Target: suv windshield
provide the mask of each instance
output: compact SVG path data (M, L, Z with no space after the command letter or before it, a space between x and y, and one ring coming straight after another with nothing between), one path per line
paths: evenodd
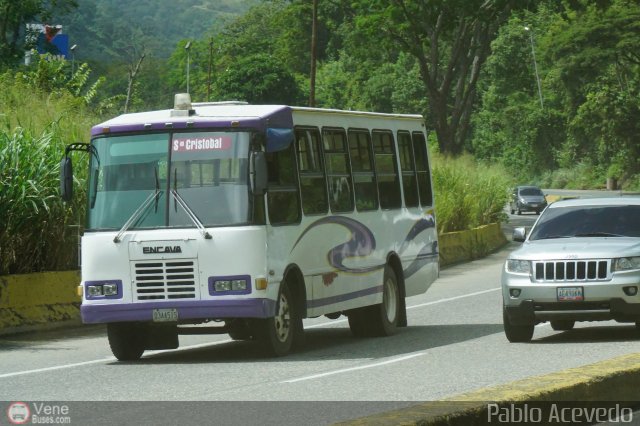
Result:
M640 237L640 206L634 205L626 206L582 206L547 208L538 221L531 233L529 240L536 240L553 238L582 237L598 237L617 236Z
M164 133L101 137L91 141L98 153L99 163L93 157L90 164L88 229L120 229L149 196L155 194L154 199L130 228L186 227L196 226L185 211L176 204L175 198L167 195L174 189L205 226L220 226L246 223L250 221L250 206L248 180L248 161L251 132L223 132Z

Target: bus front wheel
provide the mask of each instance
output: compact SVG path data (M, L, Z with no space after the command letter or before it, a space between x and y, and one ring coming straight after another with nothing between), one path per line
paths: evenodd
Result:
M140 359L145 349L144 344L144 331L142 325L134 323L110 323L106 325L109 345L114 356L120 361L134 361Z
M287 354L292 350L297 327L300 325L301 321L300 315L292 297L292 294L288 284L284 282L281 288L276 305L276 312L274 317L256 320L254 326L255 334L265 354L269 356L282 356Z

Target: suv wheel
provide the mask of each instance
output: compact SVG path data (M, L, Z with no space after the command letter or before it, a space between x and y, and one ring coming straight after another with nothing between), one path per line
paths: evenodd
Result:
M507 338L511 342L529 342L533 336L534 330L534 324L516 325L512 324L509 318L505 308L503 306L503 321L504 331Z

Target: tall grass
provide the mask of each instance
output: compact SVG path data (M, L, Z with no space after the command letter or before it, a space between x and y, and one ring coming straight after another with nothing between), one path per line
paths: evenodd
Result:
M464 230L491 223L507 221L507 217L504 209L508 199L508 190L511 184L511 179L504 169L498 165L490 165L476 162L471 156L467 155L456 158L447 157L436 153L432 157L432 169L435 198L435 208L439 233Z
M77 181L74 188L79 192L73 204L65 205L59 197L59 163L64 154L64 149L67 143L88 139L90 123L94 118L86 116L81 105L72 97L61 96L55 97L37 91L5 74L0 80L3 89L0 93L0 275L48 270L70 269L77 266L77 228L71 226L80 224L79 218L84 216L83 190L86 171L86 159L78 156L74 160Z

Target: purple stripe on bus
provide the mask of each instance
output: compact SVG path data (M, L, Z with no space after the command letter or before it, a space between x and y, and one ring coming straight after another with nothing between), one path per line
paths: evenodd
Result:
M307 308L314 308L327 305L338 303L345 301L374 294L381 293L383 290L383 286L382 285L378 286L352 292L340 295L323 298L311 301L307 300Z
M142 303L81 305L81 316L84 324L130 321L152 321L153 309L167 309L174 308L178 310L178 316L180 320L197 319L240 318L267 318L275 315L275 300L259 298L259 299L225 300L201 301L175 301Z

